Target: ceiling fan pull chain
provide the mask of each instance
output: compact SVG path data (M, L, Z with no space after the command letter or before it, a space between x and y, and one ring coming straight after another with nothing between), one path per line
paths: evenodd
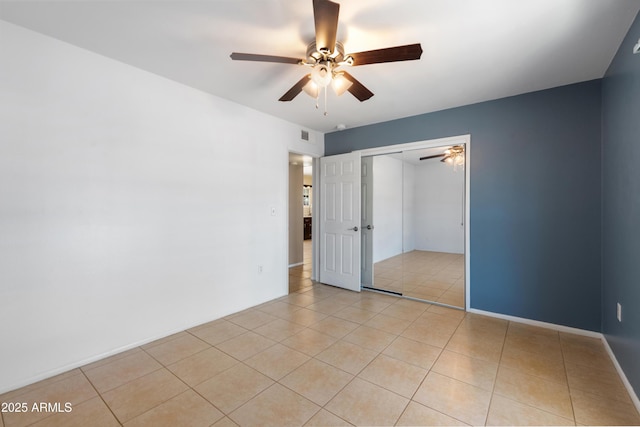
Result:
M328 115L327 108L327 86L325 86L324 89L324 116L326 116Z

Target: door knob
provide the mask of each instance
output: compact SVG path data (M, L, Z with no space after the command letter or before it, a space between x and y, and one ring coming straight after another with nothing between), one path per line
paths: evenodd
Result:
M374 228L375 227L371 225L368 225L365 227L369 230L373 230Z
M356 226L355 227L348 229L354 231L356 231L357 232L359 228Z

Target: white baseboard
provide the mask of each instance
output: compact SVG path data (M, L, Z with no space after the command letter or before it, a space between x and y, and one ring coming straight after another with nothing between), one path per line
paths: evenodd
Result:
M217 320L222 319L227 316L245 309L257 306L263 303L277 299L288 294L287 292L274 297L266 301L250 306L237 308L230 312L226 311L195 321L150 337L92 356L75 361L68 364L33 375L13 384L6 385L0 384L0 394L7 393L56 376L75 369L80 368L89 364L121 353L141 346L183 331Z
M518 317L496 313L474 309L467 309L468 312L506 320L544 328L579 335L602 339L603 337L601 333L587 330L560 325Z
M602 333L591 331L544 322L523 318L474 309L468 309L467 312L473 313L515 322L554 330L579 335L598 338L602 341L605 348L616 369L618 374L630 396L636 409L640 412L640 400L627 378L624 372L618 362L606 338Z
M632 386L628 380L618 361L605 336L603 334L602 339L604 346L612 361L620 377L632 400L638 412L640 413L640 400Z
M288 267L290 268L302 265L304 264L304 262L300 262L298 263L290 264Z
M24 379L16 383L5 386L0 386L0 394L10 392L36 383L45 380L52 378L56 376L87 365L89 364L106 358L135 348L166 336L172 335L172 332L159 337L146 339L93 356L79 360L57 368L52 369ZM174 333L181 332L179 331L175 331Z

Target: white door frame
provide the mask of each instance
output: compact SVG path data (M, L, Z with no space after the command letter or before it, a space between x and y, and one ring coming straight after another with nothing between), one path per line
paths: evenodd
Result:
M447 145L460 145L465 144L465 205L464 203L465 214L464 228L465 234L465 308L468 312L470 308L470 288L471 284L470 277L470 194L471 190L470 181L471 151L471 134L406 143L372 148L353 151L360 153L360 157L374 155L389 154L402 151L436 147ZM316 234L313 234L314 261L314 266L319 264L319 251L317 247L317 243ZM319 188L319 174L314 173L314 187ZM319 158L314 158L314 169L319 163ZM316 226L311 232L316 233Z

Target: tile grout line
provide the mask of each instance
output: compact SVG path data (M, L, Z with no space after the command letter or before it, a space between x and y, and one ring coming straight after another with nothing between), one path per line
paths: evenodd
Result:
M335 414L325 407L341 392L350 384L357 378L363 381L367 382L376 386L379 386L371 382L358 376L361 373L378 357L383 353L385 349L401 335L397 333L395 334L387 332L388 333L391 335L395 335L395 338L381 350L376 352L376 356L363 367L355 374L343 370L330 364L327 365L353 376L350 381L345 384L341 389L337 391L329 401L320 407L316 414L323 409L343 420L343 418ZM332 314L326 317L333 317L337 319L346 321L354 323L358 325L354 330L355 330L362 326L366 326L365 323L358 322L354 322L351 320L337 317ZM371 311L355 306L361 301L355 301L342 308L352 307L367 311ZM292 390L288 387L280 382L280 379L275 382L286 388L308 400L310 400L300 394L294 390ZM351 331L351 332L342 337L337 339L337 341L327 348L329 348L341 341L347 336L354 331ZM349 342L350 341L343 341L355 345L365 350L371 351L371 350L361 346L361 345ZM327 363L316 358L317 354L313 356L312 355L310 360L312 359L318 361L322 363ZM397 395L395 392L384 387L381 388ZM382 313L380 312L382 311L373 312L371 313L375 313L373 317L374 317ZM409 398L407 404L403 410L403 414L411 400ZM369 328L374 329L378 331L386 332L378 328L374 328L369 326ZM407 329L415 320L408 325L403 329L403 331ZM309 324L305 329L312 329ZM323 300L329 298L330 296L320 299ZM397 318L390 316L395 319ZM372 319L367 319L368 321ZM399 320L404 320L403 318ZM407 398L402 396L400 397ZM287 376L285 375L283 378Z
M573 396L569 382L569 376L567 368L567 361L565 357L565 352L564 347L562 344L562 340L559 332L558 332L558 337L563 363L563 369L565 377L567 384L567 391L568 391L574 425L577 425L577 421L575 408Z
M489 416L495 393L495 391L498 379L498 374L499 374L505 347L508 333L509 329L511 326L511 322L509 322L505 331L500 352L500 357L498 360L498 364L495 377L492 388L489 402L489 406L487 408L487 413L485 419L484 425L487 426Z
M238 410L252 401L257 398L268 390L275 386L276 384L287 389L316 406L320 407L310 418L305 421L305 423L315 416L323 407L322 407L299 393L280 383L280 380L276 380L248 365L242 361L242 363L247 367L254 370L273 381L274 382L235 408L228 414L224 414L235 423L235 421L231 418L230 414Z
M155 406L142 414L138 415L138 417L152 410L165 403L186 392L190 390L201 398L217 410L224 416L217 420L211 425L216 423L222 419L229 416L227 414L203 396L193 387L187 383L179 377L172 371L166 368L171 374L180 381L187 386L188 390L183 391L172 397ZM220 372L220 373L224 372L232 368L230 367ZM200 384L208 380L208 379L201 382ZM136 417L132 418L135 419Z
M549 382L557 384L564 384L566 383L569 394L570 401L572 405L572 416L575 419L571 419L565 416L558 413L534 404L527 402L520 401L506 396L498 395L508 400L516 402L528 407L553 415L553 416L562 418L569 421L573 421L575 425L576 423L575 418L573 414L573 404L571 399L570 390L568 383L568 377L566 371L563 352L561 347L561 356L563 357L563 370L565 370L565 375L567 380L565 383L558 381L554 379L550 379L544 376L538 375L528 372L523 372L524 375L533 377L543 381ZM520 350L521 352L537 355L536 353L525 350ZM509 321L509 325L518 325L518 322ZM561 346L560 337L558 331L558 340L560 346ZM506 345L506 338L505 340L505 347ZM506 368L509 369L515 369L513 368Z
M442 348L441 347L437 358L434 361L431 366L427 371L427 373L416 389L411 398L409 402L415 402L422 405L420 402L415 401L414 398L420 388L424 383L429 374L433 372L434 374L443 375L433 371L433 368L441 357L452 338L458 330L466 317L467 313L465 311L465 315L461 319L449 338ZM446 416L457 420L464 424L468 424L467 423L453 416L426 405L422 406L428 407L428 408ZM446 376L446 377L459 381L454 378Z
M152 359L158 363L160 367L138 377L125 382L111 389L105 391L105 393L112 391L140 379L148 376L161 370L166 370L171 375L177 379L189 389L195 391L192 387L180 378L172 371L167 367L170 365L166 365L159 360L142 347L137 347L143 352ZM121 426L124 424L116 415L104 399L103 395L99 392L95 386L87 376L83 369L81 371L85 377L96 391L103 402ZM175 395L174 395L128 420L126 421L128 422L156 408L188 390L185 390ZM213 347L208 343L204 342L211 347L194 353L188 357L205 351ZM148 348L150 349L176 340L175 339ZM182 358L173 363L176 363L187 358ZM187 330L179 332L185 332L191 335Z
M112 415L116 421L120 426L123 426L123 424L116 415L113 411L111 407L108 405L103 396L83 370L81 369L82 374L92 387L95 391L100 399L103 403L107 409Z
M376 352L376 355L364 366L355 374L353 374L333 365L316 358L317 354L311 357L311 359L328 365L335 369L337 369L350 375L352 375L352 378L329 399L324 405L320 406L320 409L316 413L323 409L328 412L337 417L347 422L348 422L338 415L330 411L326 406L339 394L350 384L356 379L356 378L360 380L381 388L387 391L397 395L401 397L407 398L398 394L393 391L360 377L358 376L377 358L383 354L384 350L390 346L401 334L394 334L380 329L367 326L368 327L375 330L388 333L391 335L395 335L395 338L381 350ZM382 311L373 312L371 313L375 313L373 317L361 323L359 322L355 322L349 319L345 319L332 315L326 316L358 324L358 326L352 331L340 338L330 346L326 349L330 348L339 342L343 341L345 337L352 333L360 327L362 326L366 326L365 324L373 318L382 313L380 312ZM366 311L371 311L354 306L362 301L360 299L359 301L355 301L343 308L354 307ZM353 343L349 341L344 341L344 342L355 345L365 350L372 351L358 344ZM411 400L412 399L408 399L408 401L399 417L403 414L406 409ZM403 330L403 331L411 325L409 323ZM286 385L282 384L278 381L277 382L283 386L288 388ZM298 394L295 390L290 390ZM399 419L396 420L396 424ZM322 351L318 353L319 355ZM283 378L287 376L285 375Z
M187 391L191 390L226 416L227 415L216 406L201 395L192 387L179 377L165 365L153 357L152 355L148 354L151 357L158 362L162 367L142 376L141 378L155 372L159 371L160 369L164 369L171 375L186 386L187 390L182 391L174 395L141 413L126 421L128 422L149 412L182 394L186 393ZM194 353L193 355L198 354L209 349ZM116 416L116 420L120 421ZM184 358L179 360L184 360ZM173 363L177 363L177 361ZM130 383L131 381L127 382Z
M75 376L80 376L80 373L86 379L99 396L100 395L97 391L93 385L88 379L84 373L80 368L76 368L79 372L79 373L68 378L61 379L50 384L52 385L64 381ZM44 417L26 425L25 427L34 425L42 422L47 419L54 417L57 413L52 412L48 412L48 415L44 416ZM82 404L94 398L92 397L81 401L77 404ZM37 388L32 391L39 390ZM38 388L43 388L47 386L45 386ZM3 421L4 423L4 417L2 417ZM28 394L28 392L22 394ZM116 420L117 422L117 417Z
M443 347L441 348L437 358L436 358L427 371L424 377L420 382L413 393L398 419L396 420L395 425L402 417L402 416L406 411L410 403L415 402L421 404L413 399L428 376L432 371L433 366L437 363L449 342L462 323L463 320L466 316L466 312L465 315L459 322L455 329L449 337ZM415 323L422 315L428 311L428 308L424 311L405 328L403 332ZM434 408L428 407L431 409L442 414L447 416L451 418L458 419L451 416L443 413ZM396 339L402 335L398 334L396 338ZM419 342L419 341L412 340L412 341Z
M305 421L305 424L315 416L323 410L324 410L335 416L348 423L348 422L341 417L327 409L326 406L342 391L356 378L356 376L340 368L334 366L328 363L316 358L316 356L331 347L343 339L338 337L334 343L314 355L310 355L306 353L302 353L309 356L309 360L306 361L301 365L297 367L290 372L286 374L281 378L274 382L278 384L285 388L309 401L315 405L319 407L319 408L309 419ZM294 390L285 384L281 383L280 381L301 367L305 365L312 360L324 364L354 377L350 379L350 380L331 397L324 405L320 405L312 401L295 390ZM336 338L324 333L311 328L311 326L319 322L315 322L296 334L292 335L293 336L303 332L305 330L309 330L334 338ZM321 321L329 317L334 317L333 315L329 315L321 320ZM286 347L296 351L299 351L283 344Z

